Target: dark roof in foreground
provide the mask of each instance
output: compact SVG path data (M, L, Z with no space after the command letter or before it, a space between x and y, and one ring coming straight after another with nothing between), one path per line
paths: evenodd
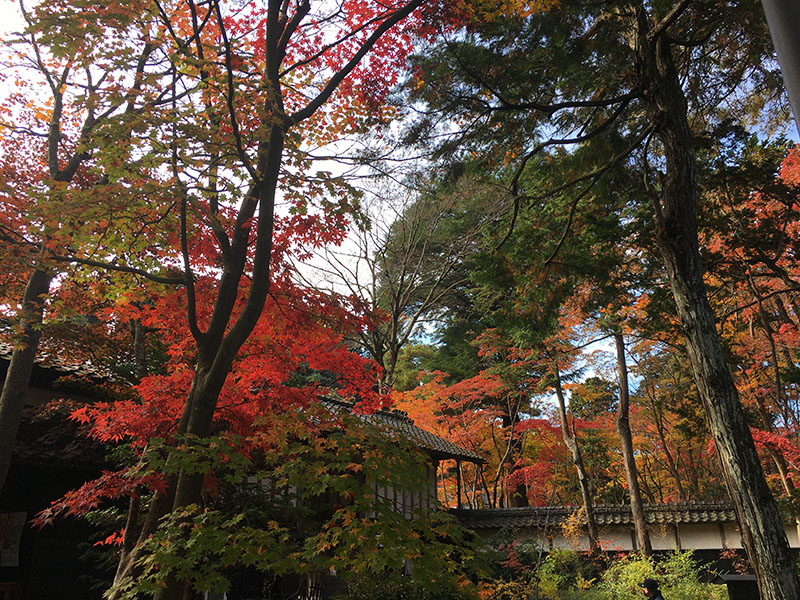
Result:
M482 463L486 461L475 453L414 425L414 421L404 411L382 409L373 413L365 414L354 414L363 421L373 425L387 427L397 432L416 446L427 451L434 457L440 459L457 459L475 463ZM355 403L331 398L322 398L321 403L334 412L342 410L352 411Z
M373 413L355 415L366 422L374 425L387 427L397 432L418 447L427 451L437 459L455 459L478 463L482 463L486 461L475 453L414 425L414 421L403 411L382 409ZM35 358L35 366L50 375L50 378L67 375L87 377L94 380L113 380L114 376L97 368L88 361L80 363L64 360L57 354L40 349ZM333 411L344 410L351 412L356 403L330 398L322 398L321 402ZM0 361L10 361L13 351L13 345L0 340Z
M564 522L567 518L581 510L581 506L563 505L559 506L526 507L495 509L463 509L451 511L463 525L473 529L510 527L515 528L543 528L557 526ZM685 503L644 504L645 519L648 524L657 524L724 523L737 521L732 502L683 502ZM633 519L629 505L599 505L594 507L596 523L601 526L614 525L633 525ZM580 516L584 522L586 517Z
M58 352L49 352L43 343L36 354L34 361L35 367L50 375L50 378L64 376L87 377L96 381L100 380L111 381L117 379L110 372L102 370L87 360L80 362L72 361L62 358ZM15 347L10 343L0 340L0 361L10 361Z

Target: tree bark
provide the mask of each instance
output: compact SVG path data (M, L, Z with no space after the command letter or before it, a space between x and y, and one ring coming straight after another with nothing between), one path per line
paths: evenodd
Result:
M263 308L270 285L269 265L271 250L275 199L282 156L285 132L281 125L272 128L269 140L264 149L266 159L263 171L264 176L258 188L259 219L257 236L266 246L261 257L262 269L258 277L253 277L247 305L253 302L257 309L247 315L247 307L228 333L218 340L203 335L199 344L199 359L179 429L179 433L189 434L202 440L210 434L219 396L232 366L236 354L255 326ZM171 510L175 510L194 504L201 504L203 474L180 470L175 482ZM170 579L163 590L155 596L156 600L181 600L192 591L182 582ZM259 260L254 263L254 270L259 268ZM229 312L223 318L227 320L231 317ZM263 289L254 289L259 283ZM244 272L242 261L240 275Z
M141 320L137 319L133 319L130 323L132 345L133 347L134 369L134 375L139 381L148 375L147 356L147 333L146 329L142 324Z
M639 4L637 17L638 23L637 56L645 91L643 96L653 110L656 126L655 133L663 147L666 170L659 195L653 197L658 247L667 271L697 385L723 469L723 475L735 505L743 542L756 576L762 600L783 600L800 598L796 567L788 543L779 509L767 485L749 428L745 421L738 393L727 365L716 327L716 320L707 298L697 236L696 209L698 183L695 151L687 117L687 103L672 59L670 41L663 34L651 40L649 19L644 5Z
M0 395L0 491L3 488L9 469L14 443L20 423L25 398L28 388L39 344L45 303L45 297L48 293L53 276L52 272L41 267L36 267L29 276L22 302L22 308L19 319L21 334L14 337L14 348Z
M588 475L586 473L579 446L573 432L570 429L566 409L566 404L562 389L559 370L556 364L554 368L555 389L559 407L559 413L563 438L565 444L571 453L573 462L577 472L587 524L587 531L591 553L596 553L600 551L599 537L594 516L593 503L591 497Z
M616 423L617 432L619 437L630 498L630 503L637 541L640 551L646 556L652 556L652 548L650 538L646 526L645 517L634 454L629 414L630 410L630 402L628 382L628 373L625 355L625 347L622 333L617 331L614 335L617 355L617 366L619 382L619 400Z

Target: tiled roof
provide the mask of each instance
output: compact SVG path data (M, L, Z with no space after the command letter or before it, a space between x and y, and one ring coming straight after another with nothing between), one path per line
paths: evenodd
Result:
M436 458L445 459L458 459L478 463L486 462L473 452L418 427L414 423L404 412L395 410L380 410L374 413L358 415L363 421L380 426L386 426L396 431L417 446L428 451ZM96 380L100 379L113 380L113 375L103 372L89 362L77 363L64 360L56 353L49 353L42 349L36 356L35 365L59 376L63 375L84 376ZM351 411L355 403L325 397L322 401L329 409ZM10 361L14 346L0 340L0 361Z
M387 427L397 432L417 446L427 451L436 458L447 459L459 459L475 463L482 463L486 461L475 453L414 425L414 421L404 412L397 410L380 410L373 413L356 415L365 422L375 425ZM327 407L335 411L344 410L351 411L354 405L350 402L328 398L320 400Z
M48 352L46 348L40 347L34 360L35 366L55 373L58 375L69 375L81 377L88 377L94 380L114 380L115 378L111 373L103 371L88 361L80 362L76 362L63 359L58 353L54 353ZM4 341L0 341L0 360L5 361L10 361L13 353L13 345Z
M68 406L45 414L36 414L27 409L23 414L22 422L15 441L13 451L13 461L19 465L69 470L82 469L99 469L108 465L107 450L105 444L87 435L85 430L89 428L67 419Z
M559 525L567 518L580 510L580 506L545 506L541 507L529 507L494 509L464 509L452 511L463 525L473 529L510 527L515 528L541 528ZM716 502L685 502L685 503L644 504L645 517L647 524L677 523L723 523L736 521L735 511L732 503ZM633 520L629 505L599 505L594 507L596 524L601 525L633 525Z

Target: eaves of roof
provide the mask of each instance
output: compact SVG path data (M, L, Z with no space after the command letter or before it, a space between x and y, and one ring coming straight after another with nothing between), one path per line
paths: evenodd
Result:
M546 528L560 525L568 518L581 510L581 506L556 506L527 507L494 509L463 509L451 511L462 524L472 529L498 528ZM650 524L723 523L736 522L736 517L733 503L719 502L685 502L644 505L645 521ZM598 525L634 525L630 505L599 505L594 507L595 520ZM580 519L585 522L585 515L580 512Z
M353 414L364 422L380 427L387 427L438 459L449 459L462 460L478 464L482 464L486 461L475 453L430 432L416 426L410 417L402 411L382 409L368 414ZM320 402L328 408L334 411L344 410L351 412L354 404L346 401L324 397Z
M87 377L96 381L112 381L116 379L114 375L97 367L88 361L76 362L63 359L58 353L48 352L46 348L40 348L34 360L34 366L50 373L53 377L66 376ZM13 345L0 340L0 361L10 361L13 353Z

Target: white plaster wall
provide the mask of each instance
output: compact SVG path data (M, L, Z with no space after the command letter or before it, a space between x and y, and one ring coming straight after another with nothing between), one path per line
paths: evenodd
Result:
M561 535L553 535L552 540L552 547L559 549L585 551L589 550L588 536L579 536L577 540L573 538L567 538ZM547 548L547 543L545 540L542 545Z
M600 532L601 546L603 550L610 551L629 551L633 550L633 546L630 531L617 527L604 527Z
M789 543L792 548L796 548L800 547L800 543L798 540L798 528L793 522L786 527L786 532Z
M674 526L670 524L662 523L647 526L650 537L651 545L653 550L672 550L677 548L677 545Z
M701 550L742 549L741 538L736 523L699 523L697 524L679 524L680 545L683 550L696 549ZM555 526L547 530L531 528L520 528L515 533L516 539L529 541L545 549L550 548L568 549L585 551L589 548L588 537L580 536L578 540L567 538L562 535L559 527ZM632 551L633 547L631 529L627 526L603 526L600 532L602 549L610 551ZM654 550L671 550L677 548L673 525L650 525L648 528ZM791 547L796 548L800 547L797 529L791 522L785 529ZM485 528L478 532L481 537L488 539L496 532L496 528Z
M738 549L742 548L741 534L740 534L737 523L726 523L723 525L725 548L731 548Z
M680 544L682 549L718 549L722 547L722 540L719 525L715 523L713 524L679 524L678 529L680 537ZM673 548L676 544L672 543L664 549Z

